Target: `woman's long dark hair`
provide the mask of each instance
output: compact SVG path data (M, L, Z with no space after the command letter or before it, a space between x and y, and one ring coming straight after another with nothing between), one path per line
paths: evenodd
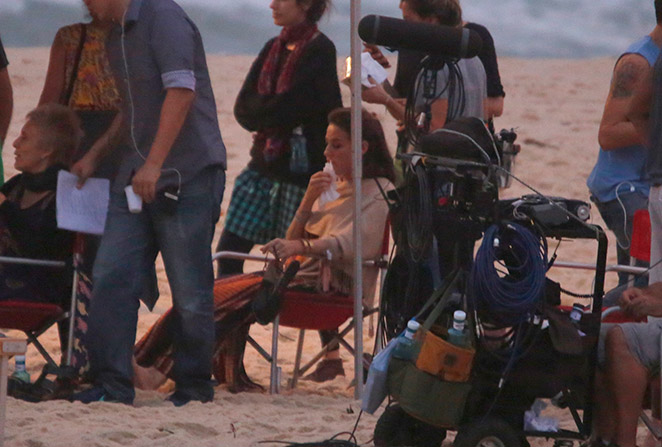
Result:
M368 148L363 157L363 173L362 178L374 178L381 177L386 178L393 183L395 180L395 172L392 157L388 149L383 129L379 120L368 111L362 110L362 140L368 142ZM351 136L351 109L347 108L337 108L330 113L328 119L329 124L333 124L344 131Z

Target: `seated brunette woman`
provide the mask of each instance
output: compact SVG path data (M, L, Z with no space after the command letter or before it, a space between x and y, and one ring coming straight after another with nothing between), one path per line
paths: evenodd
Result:
M324 155L333 168L337 179L330 173L322 171L312 175L304 196L284 239L273 239L262 248L263 252L270 252L281 259L300 255L305 256L331 254L329 287L337 293L351 293L353 280L353 215L354 203L352 179L352 154L350 130L350 109L342 108L330 112ZM233 392L257 386L246 376L243 366L243 354L249 327L256 320L251 311L251 303L261 283L261 272L222 278L215 283L215 299L216 343L214 374L219 383L227 383ZM391 190L394 177L393 165L381 125L375 117L364 111L362 131L363 139L362 149L363 153L362 208L363 259L379 258L382 242L383 230L388 214L388 206L381 192ZM169 310L135 346L136 363L142 367L155 367L166 376L173 364L169 358L172 351L169 325L174 317ZM322 268L320 257L305 258L291 287L319 288ZM332 350L309 378L316 381L329 380L344 373L338 350ZM377 274L377 269L365 268L363 275L364 303L371 304L374 297ZM320 203L319 197L331 187L335 180L339 197L327 203ZM140 386L146 370L136 368L139 375L136 385ZM329 341L333 333L322 333L323 344Z
M15 150L15 169L22 172L8 180L0 189L0 255L14 257L71 261L73 233L58 229L56 221L56 189L58 170L68 168L70 159L81 139L79 120L73 112L65 106L50 104L41 106L30 112L18 138L13 143ZM69 298L71 286L71 271L47 267L0 263L0 300L49 302L63 305Z

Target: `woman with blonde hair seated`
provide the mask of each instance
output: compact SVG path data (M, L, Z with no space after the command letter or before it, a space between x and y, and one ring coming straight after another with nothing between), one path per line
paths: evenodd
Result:
M72 253L73 233L58 229L56 218L56 188L58 172L62 169L67 170L73 155L82 137L79 120L73 111L62 105L51 104L38 107L27 114L27 120L14 144L15 152L15 169L21 172L7 181L0 189L0 254L4 256L69 261ZM71 275L63 273L61 269L15 264L0 264L0 300L11 300L47 302L63 305L70 297Z
M263 252L272 252L279 260L301 255L306 257L291 286L319 290L322 265L321 256L331 253L329 286L334 292L350 294L353 286L353 215L354 203L352 176L353 163L350 130L351 116L349 108L341 108L330 112L324 155L333 168L334 174L324 171L314 173L285 238L272 240L263 247ZM257 386L248 378L243 368L243 354L249 327L256 320L250 307L262 280L261 272L218 279L215 285L215 319L216 323L215 376L219 383L227 383L232 391L240 391ZM362 259L376 259L380 254L384 227L389 209L382 192L390 190L394 179L393 162L386 143L382 127L378 120L364 110L362 130L363 173L362 186ZM168 311L135 346L136 363L142 367L154 367L167 376L172 364L170 357L172 350L170 326L172 315ZM332 350L309 379L321 382L344 374L337 350ZM363 275L364 303L371 304L375 291L377 269L365 268ZM326 203L320 202L320 196L334 184L338 193L337 198ZM324 344L333 334L321 334Z

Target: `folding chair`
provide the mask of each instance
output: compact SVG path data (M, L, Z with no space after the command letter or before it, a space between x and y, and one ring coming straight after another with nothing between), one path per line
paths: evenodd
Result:
M71 301L69 309L64 309L57 304L21 301L0 301L0 328L21 331L26 335L28 345L32 344L46 361L39 377L35 383L40 384L49 375L55 375L59 378L72 378L75 374L70 367L71 363L73 344L74 318L70 317L75 315L76 305L76 288L78 280L78 273L74 268ZM66 341L66 356L60 367L39 340L39 337L54 325L68 319L69 323ZM19 264L63 269L67 267L67 262L59 261L6 257L0 257L0 263ZM82 245L82 238L77 235L74 245L74 254L81 253Z
M338 344L354 355L354 349L344 338L354 327L354 322L352 318L354 311L354 300L352 296L330 292L311 292L293 289L287 289L282 296L282 307L280 313L273 322L271 352L268 352L249 335L247 342L266 360L271 364L270 383L270 393L275 394L279 393L281 369L278 365L278 338L280 326L289 327L300 329L299 334L293 375L288 384L289 390L297 386L298 378L319 361L327 352ZM305 365L301 366L301 362L305 330L331 330L339 328L347 320L347 325ZM376 268L380 270L379 289L381 293L384 280L384 272L388 264L388 255L390 236L390 226L388 220L385 225L380 256L377 260L364 260L363 265L370 268ZM218 252L213 255L213 260L228 258L259 261L264 261L265 257L256 256L233 252ZM372 315L378 311L377 307L364 310L364 318ZM364 358L364 367L370 366Z
M641 209L636 211L633 217L633 229L631 237L630 250L630 266L635 266L637 260L650 262L651 240L651 227L649 211L646 209ZM631 285L634 280L634 275L631 274L628 282Z

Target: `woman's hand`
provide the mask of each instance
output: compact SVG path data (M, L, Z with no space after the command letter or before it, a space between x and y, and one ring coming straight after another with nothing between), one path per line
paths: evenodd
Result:
M313 202L325 191L329 188L334 180L332 175L323 171L319 171L311 176L307 189L302 200L302 203L309 211L312 206Z
M303 243L299 240L290 240L278 238L271 241L264 245L261 249L262 253L272 252L277 259L285 259L298 254L301 254L305 251Z
M76 186L78 189L82 188L87 179L92 176L97 167L97 161L95 156L91 155L93 152L89 152L84 156L77 162L71 167L71 173L78 177L78 181Z
M365 51L369 53L374 60L379 63L382 67L386 68L390 68L391 64L390 63L381 51L379 47L371 44L363 43Z

